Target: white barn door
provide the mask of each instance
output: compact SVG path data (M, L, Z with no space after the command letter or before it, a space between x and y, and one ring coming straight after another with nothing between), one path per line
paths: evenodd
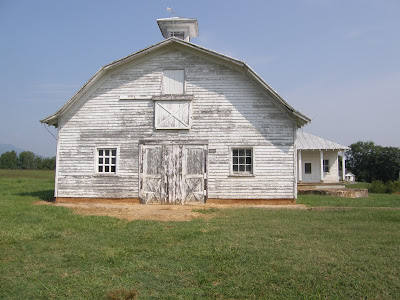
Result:
M187 202L204 202L205 197L207 188L206 183L207 179L206 174L207 174L206 165L206 151L205 146L184 146L184 153L182 163L182 170L184 187L183 191L184 201Z
M162 152L162 146L153 145L149 146L141 146L141 154L140 171L141 175L140 180L140 192L142 200L146 203L160 203L164 197L164 191L162 188L162 179L163 169L162 159L163 161Z
M184 70L164 70L163 73L163 82L162 93L165 94L184 94Z
M140 197L143 203L178 204L182 204L190 202L204 203L207 194L206 145L140 145Z
M155 129L190 129L191 125L191 101L155 101Z

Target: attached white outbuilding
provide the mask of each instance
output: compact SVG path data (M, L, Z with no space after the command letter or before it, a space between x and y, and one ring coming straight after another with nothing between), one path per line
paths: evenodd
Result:
M297 149L298 177L298 183L339 183L345 176L345 157L344 152L350 148L332 141L304 132L298 131L297 136L296 145ZM339 174L339 153L341 154L342 158L341 174Z

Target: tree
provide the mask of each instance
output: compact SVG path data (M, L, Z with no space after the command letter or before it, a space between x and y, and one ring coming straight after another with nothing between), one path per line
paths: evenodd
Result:
M19 160L18 158L19 163L19 167L22 169L36 169L37 165L36 166L37 161L35 161L36 156L33 152L29 151L24 151L19 154Z
M53 158L44 158L42 161L41 168L43 169L54 170L56 166L56 157L51 157Z
M0 169L17 169L18 167L18 157L16 152L14 151L10 151L3 153L0 157Z
M362 181L371 182L375 180L381 180L386 182L392 180L397 180L398 178L400 167L400 148L392 147L384 147L376 145L372 142L364 142L360 141L349 146L352 149L346 152L347 160L346 165L347 169L355 174L358 181Z

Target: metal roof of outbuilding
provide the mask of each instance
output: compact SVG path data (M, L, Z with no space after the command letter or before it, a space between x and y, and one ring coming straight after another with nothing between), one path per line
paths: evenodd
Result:
M298 132L297 134L296 145L298 150L349 150L350 148L348 147L320 137L311 134L306 132Z

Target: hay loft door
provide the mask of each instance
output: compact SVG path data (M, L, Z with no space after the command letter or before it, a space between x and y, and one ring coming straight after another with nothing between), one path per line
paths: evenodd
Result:
M204 203L207 195L207 171L206 166L207 158L206 145L186 145L174 144L172 145L140 145L140 197L143 203L177 204L194 203Z

